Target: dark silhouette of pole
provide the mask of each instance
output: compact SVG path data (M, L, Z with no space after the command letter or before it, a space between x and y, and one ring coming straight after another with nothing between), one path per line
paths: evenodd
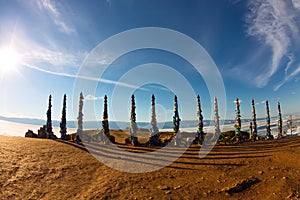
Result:
M256 115L255 106L254 99L252 99L252 115L253 127L252 125L253 129L253 133L254 137L253 139L254 141L257 140L257 128Z
M130 140L132 145L137 146L138 144L137 130L138 128L136 122L136 115L135 111L136 107L135 102L135 98L133 94L131 97L131 114L130 121L131 119L130 126Z
M109 125L108 120L108 116L107 101L107 97L105 94L104 99L104 104L103 115L102 126L102 130L103 132L106 136L108 139L110 136Z
M278 138L281 138L282 136L282 116L280 103L278 100Z
M52 126L51 111L52 106L51 101L52 97L51 95L49 96L48 109L46 114L47 114L46 130L47 136L48 138L52 138L53 134Z
M197 96L197 109L198 107L197 116L198 125L197 132L195 138L194 143L198 143L202 144L204 138L203 125L203 118L201 106L200 96L198 94Z
M272 139L273 137L271 133L270 122L269 106L268 100L266 100L266 123L267 121L266 126L266 139Z
M60 128L61 138L62 140L66 140L67 129L66 122L67 124L66 119L66 94L64 94L63 101L62 115L60 124Z
M180 127L180 123L181 119L180 120L178 109L178 104L177 97L175 94L174 101L174 110L173 123L174 127L173 128L175 137L178 132Z

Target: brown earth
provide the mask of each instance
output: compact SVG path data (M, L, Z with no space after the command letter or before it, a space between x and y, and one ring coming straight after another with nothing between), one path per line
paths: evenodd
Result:
M300 137L286 138L278 140L268 141L249 142L240 144L215 146L213 150L204 158L198 157L200 147L196 145L191 146L182 156L169 166L157 171L140 174L126 173L109 168L97 160L82 147L71 142L65 143L53 140L16 137L0 136L0 199L225 199L300 199ZM122 141L127 136L116 130L113 135L118 136L118 141ZM145 152L147 148L127 147L138 152Z

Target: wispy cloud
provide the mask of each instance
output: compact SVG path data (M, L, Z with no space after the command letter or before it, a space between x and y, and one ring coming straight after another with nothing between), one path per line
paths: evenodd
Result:
M20 54L25 62L35 64L39 63L43 63L43 65L52 66L58 68L67 68L65 69L73 68L71 69L77 68L80 66L84 59L88 54L88 51L84 49L69 49L62 46L58 41L46 40L46 44L40 43L33 38L32 39L31 35L20 31L17 31L16 35L12 44L13 48Z
M54 75L59 76L65 77L82 79L91 81L95 81L104 83L118 86L130 88L142 90L147 90L143 88L139 88L139 86L134 85L121 82L117 81L110 80L101 78L86 76L70 74L66 73L56 72L48 70L46 70L28 63L24 62L23 61L22 65L29 68L45 73Z
M53 21L59 28L62 32L69 34L75 32L74 28L73 28L65 22L63 17L61 13L58 9L53 1L49 0L39 0L41 1L37 1L39 7L43 12L46 11L49 15Z
M157 89L169 92L170 92L172 91L167 88L163 86L160 86L156 84L157 85L146 85L148 86L144 87L146 90L146 87L150 88Z
M92 51L92 52L89 53L89 56L88 53L86 53L86 57L88 54L89 58L88 58L87 62L90 62L94 64L105 65L107 65L111 63L112 61L113 63L113 56L108 54L107 52L103 51L100 53L96 53Z
M78 67L84 58L86 54L85 52L80 53L73 53L65 52L58 50L53 50L45 48L41 46L35 46L38 48L31 48L23 54L24 59L29 60L31 61L29 62L44 62L54 66L58 66L62 67L63 66L74 67Z
M291 55L289 56L288 57L289 60L285 69L285 74L287 77L288 72L290 68L294 62L295 61L294 56Z
M85 100L90 101L94 101L103 99L103 97L97 97L93 95L89 94L85 96L84 99Z
M300 1L298 0L292 0L293 7L299 10L300 10Z
M284 67L287 74L290 68L293 63L294 52L290 48L292 42L299 40L299 28L297 22L300 18L300 14L299 10L300 4L298 0L280 1L282 0L267 0L263 1L257 0L250 0L249 3L249 9L250 11L246 18L247 23L248 25L247 34L256 38L266 45L270 47L272 51L272 55L271 64L265 68L264 72L257 76L255 80L257 87L263 87L268 84L270 79L279 69L286 55L288 55L289 61ZM274 88L274 90L279 89L280 86ZM286 75L286 76L292 77L290 75Z
M286 75L283 81L274 86L274 91L276 91L281 87L287 82L300 73L300 66L299 64L298 68L297 68L292 72L291 73Z

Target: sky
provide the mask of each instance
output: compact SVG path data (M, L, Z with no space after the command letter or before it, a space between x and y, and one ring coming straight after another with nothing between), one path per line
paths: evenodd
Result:
M174 94L180 93L179 102L181 120L196 120L196 94L200 94L204 119L212 119L213 97L204 76L196 70L192 62L174 52L153 48L133 49L112 60L110 56L122 49L131 45L129 41L123 39L109 50L96 47L126 31L150 27L178 32L191 39L201 46L215 65L220 77L209 66L205 66L210 78L222 79L226 98L219 100L219 107L227 112L220 114L222 119L234 119L235 97L240 98L242 118L251 118L251 99L255 99L256 105L257 117L265 117L265 100L269 100L271 116L277 115L277 103L280 99L283 114L299 113L300 87L300 60L299 56L300 50L300 0L244 0L183 1L175 0L122 0L89 0L85 1L73 0L56 1L52 0L14 0L10 1L0 0L0 115L10 117L25 117L45 119L49 94L53 96L52 109L53 119L60 120L61 114L63 94L67 94L67 116L70 121L77 118L79 92L75 86L82 81L88 89L82 91L85 97L84 106L84 120L101 120L103 105L103 95L108 94L110 120L130 121L130 94L125 91L133 91L136 97L137 121L150 121L150 106L152 92L156 95L158 121L172 121ZM170 45L179 51L186 45L175 39ZM153 37L146 35L135 35L136 39ZM163 44L166 40L157 35L157 40ZM155 78L151 74L150 69L155 70ZM197 58L197 52L188 52ZM88 65L92 58L94 65ZM190 94L187 88L192 89ZM161 84L165 81L166 85Z

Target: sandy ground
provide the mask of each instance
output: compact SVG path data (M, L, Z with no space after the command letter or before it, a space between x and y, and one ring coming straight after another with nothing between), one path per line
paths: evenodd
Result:
M73 143L63 143L58 141L6 136L0 136L0 199L225 199L300 199L300 137L286 138L281 140L252 142L235 145L217 146L211 151L207 157L200 159L198 156L200 147L195 145L191 147L178 159L169 166L154 172L138 174L121 172L110 168L101 163L81 147ZM136 152L144 152L148 149L136 147L128 147ZM119 152L111 152L114 156Z

